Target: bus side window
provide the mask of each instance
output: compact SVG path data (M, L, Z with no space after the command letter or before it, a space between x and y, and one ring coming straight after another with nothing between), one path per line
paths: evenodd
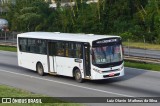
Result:
M39 49L38 50L37 52L41 54L46 54L46 50L47 52L46 47L46 41L44 40L37 40L37 47L35 47Z
M57 42L56 45L57 50L56 55L59 56L64 56L65 52L65 47L64 42Z
M35 47L35 40L31 39L28 39L28 52L33 53L35 53L36 48Z
M75 53L75 58L82 58L82 48L81 44L77 43L76 42L75 49L76 55Z
M65 56L68 57L69 57L69 43L65 43Z
M75 55L74 50L74 43L70 42L69 44L68 51L68 56L72 58L74 58L74 53Z
M19 45L19 49L21 52L22 48L22 45Z
M42 44L40 50L42 54L46 54L47 52L46 41L42 41Z
M49 47L49 55L51 56L55 56L56 54L56 49L57 51L56 44L55 42L50 42L48 43Z
M22 52L26 52L27 50L27 39L25 38L19 38L19 50Z

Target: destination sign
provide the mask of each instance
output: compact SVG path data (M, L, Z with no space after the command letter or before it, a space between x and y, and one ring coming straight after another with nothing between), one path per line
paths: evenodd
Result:
M110 39L108 40L103 40L95 42L98 44L108 43L113 42L117 42L117 39Z
M94 41L93 42L93 46L104 45L108 44L107 45L109 44L116 43L121 43L121 38L115 37L114 38L110 38L102 39Z

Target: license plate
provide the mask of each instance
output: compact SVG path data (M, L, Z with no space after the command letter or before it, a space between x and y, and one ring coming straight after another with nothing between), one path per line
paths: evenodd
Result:
M115 75L114 73L110 73L109 76L111 77Z

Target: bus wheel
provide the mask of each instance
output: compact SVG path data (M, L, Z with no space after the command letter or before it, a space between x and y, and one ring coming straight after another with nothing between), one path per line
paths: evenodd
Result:
M81 73L79 69L76 69L75 72L75 80L80 83L84 82L83 81Z
M43 67L41 63L37 63L36 71L37 71L39 75L43 76L44 75L44 71Z

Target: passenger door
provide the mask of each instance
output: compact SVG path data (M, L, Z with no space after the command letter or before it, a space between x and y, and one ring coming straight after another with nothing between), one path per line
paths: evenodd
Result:
M48 72L51 73L55 73L56 71L56 66L55 61L56 63L55 56L55 51L56 53L55 49L56 45L55 46L56 42L48 42L47 51L49 52L47 52L48 66Z
M90 47L89 43L85 43L83 47L83 53L84 67L84 76L86 77L87 76L91 76L90 67Z

